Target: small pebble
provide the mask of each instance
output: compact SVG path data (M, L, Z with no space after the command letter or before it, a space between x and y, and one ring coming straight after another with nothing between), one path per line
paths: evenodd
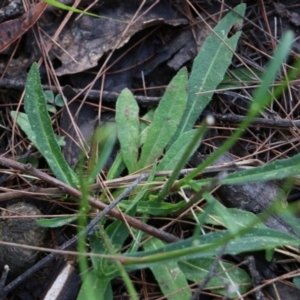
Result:
M45 229L36 224L36 218L25 218L29 215L42 215L41 211L34 206L34 205L23 202L19 202L8 206L0 212L0 241L15 243L33 246L42 246L45 235ZM16 276L22 273L32 266L35 262L38 254L38 251L26 248L9 246L0 244L0 270L6 265L8 265L10 269L10 275ZM6 218L9 216L19 216L12 218Z

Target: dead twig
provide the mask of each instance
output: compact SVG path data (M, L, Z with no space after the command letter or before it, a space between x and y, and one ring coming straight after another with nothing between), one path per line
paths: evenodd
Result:
M283 128L289 128L293 127L300 128L300 120L291 121L287 119L272 118L268 119L264 118L254 118L251 125L261 125L269 127L278 128L282 129ZM246 116L239 115L233 114L228 114L208 113L211 115L217 120L222 121L234 123L239 123L243 121L248 117Z
M41 179L50 184L58 187L62 190L67 194L71 195L77 198L82 198L82 193L78 190L62 182L35 168L30 164L26 164L26 165L4 157L0 157L0 165L27 173ZM122 221L126 221L130 225L150 235L169 243L178 241L179 239L173 235L169 234L129 216L116 210L111 210L108 215ZM107 205L97 200L96 198L89 196L88 201L91 206L96 208L102 211L107 209Z
M139 183L142 180L149 176L146 174L142 174L118 197L110 204L97 216L88 224L88 226L77 235L72 238L59 247L59 250L64 250L70 247L76 243L80 237L92 234L95 227L107 214L109 214L118 203L129 195L132 191ZM1 280L0 283L0 297L2 297L13 290L14 288L23 282L33 274L55 258L60 254L56 252L53 252L41 260L9 284L5 288L1 289ZM5 274L1 277L4 277L6 273L2 273Z

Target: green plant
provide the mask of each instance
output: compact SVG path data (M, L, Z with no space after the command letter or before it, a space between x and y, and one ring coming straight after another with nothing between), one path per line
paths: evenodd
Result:
M78 9L75 8L64 4L59 2L60 1L52 0L45 0L43 1L50 5L59 9L61 9L74 12L76 13L88 15L94 17L99 17L98 15L91 13Z
M12 118L16 120L17 123L22 129L26 134L30 140L34 145L38 145L37 144L35 137L35 133L32 129L29 121L28 116L26 113L11 111L10 114ZM64 101L61 95L59 94L58 93L55 97L52 91L48 90L49 91L44 91L44 98L47 104L47 111L51 113L56 113L57 111L56 107L54 106L63 107L64 105ZM65 144L64 138L57 135L55 135L55 137L59 146L64 146Z
M69 6L58 1L54 0L42 0L46 3L50 5L59 9L60 9L73 12L76 13L86 15L93 17L106 19L113 20L117 22L121 22L124 23L124 21L117 20L109 17L102 16L92 13Z
M148 184L155 182L161 182L163 178L156 175L157 171L172 170L171 175L158 192L150 190L148 186L138 187L129 198L118 205L127 215L138 216L145 222L152 216L166 216L171 215L186 205L185 200L175 204L165 201L167 196L185 187L193 189L208 201L204 213L196 215L197 226L193 237L168 245L155 238L150 238L140 231L128 228L125 223L117 220L106 225L105 221L100 223L100 228L89 237L91 253L95 254L91 259L93 269L88 271L88 264L83 256L80 261L81 271L85 274L78 299L113 299L111 280L118 276L122 277L132 299L137 299L137 294L127 272L139 269L150 268L163 294L169 299L190 299L192 294L188 281L199 283L206 278L214 259L220 252L232 255L245 252L265 250L270 257L274 248L285 245L299 245L299 239L278 231L267 228L258 217L248 212L224 208L209 192L209 185L214 179L195 180L194 177L201 172L219 156L230 148L264 107L270 103L275 96L279 96L287 82L283 82L272 94L268 91L289 51L292 36L289 32L283 38L278 50L262 78L262 84L255 92L246 119L223 145L192 173L177 181L179 173L200 143L208 124L207 120L203 121L198 129L193 129L195 121L212 98L212 91L220 85L234 53L240 34L239 32L228 38L228 32L234 24L241 22L245 9L245 5L239 5L216 26L215 31L207 39L195 61L189 79L186 68L181 69L169 84L163 97L156 109L147 114L144 118L152 122L149 126L139 121L139 108L131 92L127 88L122 92L117 101L116 120L121 151L110 170L107 177L115 178L125 169L131 174L140 170L149 170ZM87 174L76 175L68 166L61 154L51 126L51 122L46 107L45 95L42 91L38 75L37 65L34 63L29 73L26 87L25 108L34 137L32 141L46 159L55 176L62 181L74 186L80 185L83 195L81 202L81 216L88 210L87 197L90 192L90 184L94 181L113 145L113 139L108 142L99 159L94 158L96 167L91 169ZM268 165L230 174L225 178L219 180L223 185L284 178L299 174L299 155L288 159L273 162ZM216 268L217 275L206 284L210 289L217 288L216 293L230 297L235 297L247 291L251 285L251 280L248 274L242 269L220 260ZM222 232L199 233L205 223L217 222L225 227ZM228 283L239 287L237 291L229 292L225 287ZM86 251L84 238L78 243L82 254ZM299 69L299 61L288 78L293 78ZM124 250L125 240L132 239L131 245ZM62 219L59 225L68 223L71 219ZM101 143L99 135L95 134L96 143ZM86 223L85 218L79 220L83 227ZM114 195L120 194L123 190L118 188ZM50 225L56 224L60 220L54 219ZM114 259L109 259L103 255L112 255ZM200 189L207 186L207 190Z
M57 111L56 107L54 106L63 107L65 103L64 102L62 95L58 94L55 97L54 94L51 90L47 90L43 92L45 93L44 94L47 102L48 103L47 106L48 111L52 113L56 113Z

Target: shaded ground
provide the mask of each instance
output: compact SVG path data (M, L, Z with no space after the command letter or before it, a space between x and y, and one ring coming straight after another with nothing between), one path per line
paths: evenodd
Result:
M64 107L56 106L56 110L52 115L57 133L66 137L66 145L63 150L66 159L73 169L77 163L84 139L88 140L92 134L96 120L113 120L117 93L128 87L133 92L141 107L141 115L157 104L167 84L182 66L190 67L204 40L225 13L242 1L199 1L192 4L185 1L149 1L139 8L140 1L99 1L89 10L106 17L98 19L87 16L70 15L66 12L38 4L25 13L22 1L3 1L0 13L0 55L1 155L45 168L46 164L11 117L10 110L22 111L23 92L28 69L34 61L40 62L41 79L45 90L52 89L55 94L63 94L69 102L69 111ZM281 99L277 99L254 122L223 162L240 162L247 166L254 166L293 156L299 152L299 91L295 81ZM276 4L262 1L247 1L247 11L237 52L229 70L239 69L246 73L248 67L259 76L272 55L283 32L291 28L295 34L295 42L286 69L298 56L300 46L298 42L300 19L300 1L280 1ZM231 82L225 82L214 95L214 99L206 109L205 114L213 114L217 122L211 129L189 165L198 165L204 155L208 155L230 135L245 115L254 88L260 84L259 80L228 72ZM297 249L293 249L287 254L278 254L271 263L266 261L262 255L256 255L256 267L247 256L225 257L233 263L246 262L257 292L253 291L243 299L264 299L262 293L270 299L298 299L300 295L288 275L299 269ZM41 180L31 180L14 170L1 168L1 207L22 200L35 204L45 215L70 214L77 211L77 205L70 199L63 201L53 197L54 191ZM242 191L220 188L214 194L228 206L242 208L257 213L262 211L264 207L252 203L263 193L269 198L279 186L274 182L263 185L245 186ZM44 267L18 287L13 287L7 299L42 299L42 295L49 287L49 278L59 262L58 259ZM152 275L140 270L132 275L142 299L158 299L161 294ZM58 230L49 230L44 246L55 249L75 233L71 226ZM191 236L195 225L186 225L181 219L169 232L181 238ZM128 299L123 294L125 290L124 285L117 280L113 283L116 299ZM244 207L232 201L240 192L251 200ZM299 201L298 181L287 197L291 201ZM215 299L220 296L206 289L200 299ZM169 222L154 219L149 223L160 228ZM289 233L291 229L285 226L279 228L273 222L270 226ZM35 187L44 188L42 196L36 196ZM281 279L276 284L260 289L265 283L276 282L276 277ZM67 260L77 268L76 259L71 255ZM90 1L81 1L81 9L91 5ZM76 280L74 291L80 286ZM233 80L238 88L232 88ZM41 252L39 259L47 254Z

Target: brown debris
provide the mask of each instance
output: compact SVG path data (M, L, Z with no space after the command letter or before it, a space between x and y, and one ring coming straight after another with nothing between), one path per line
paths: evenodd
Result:
M78 20L72 23L72 25L65 27L59 38L59 44L67 51L65 52L54 46L53 50L62 63L62 67L56 70L56 74L60 76L66 74L72 74L95 67L103 54L113 49L118 49L124 45L137 32L154 24L166 23L178 26L182 24L182 22L187 23L184 19L179 22L172 21L174 17L174 12L171 7L161 2L152 7L148 5L144 6L136 17L135 16L138 7L129 3L122 2L118 4L118 10L113 7L103 8L100 13L101 17L98 19L87 16L83 16Z
M274 6L277 13L282 17L288 18L292 24L293 23L295 26L299 26L300 24L300 16L298 13L292 12L288 9L287 9L285 5L280 3L273 3Z
M33 216L43 214L34 205L23 202L19 202L8 206L0 213L0 241L7 242L16 243L31 246L41 246L45 236L45 230L36 224L36 218L29 218L26 216ZM8 265L10 269L10 274L17 275L22 273L34 264L38 254L37 250L28 249L16 246L9 246L0 244L0 269L3 269L3 265Z
M35 5L27 11L24 15L19 18L5 22L0 24L0 53L6 49L14 42L19 38L35 24L41 16L47 6L46 2L41 1L41 2Z

